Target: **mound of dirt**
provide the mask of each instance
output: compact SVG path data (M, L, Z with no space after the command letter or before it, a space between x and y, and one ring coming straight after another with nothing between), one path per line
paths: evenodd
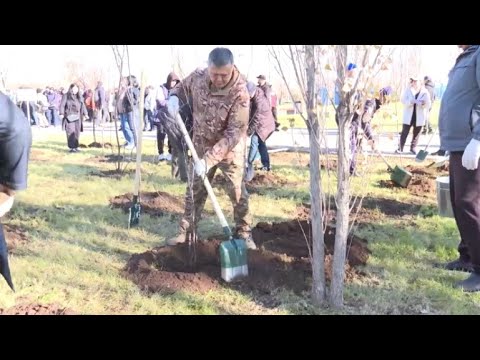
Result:
M178 291L195 291L202 292L219 287L228 287L249 292L254 292L262 294L269 294L279 288L285 288L298 293L309 290L311 285L311 265L305 235L309 239L310 225L301 219L283 223L259 223L253 230L253 237L259 250L249 250L248 255L249 276L242 281L228 284L221 279L221 271L219 250L220 240L199 241L196 245L196 261L195 266L191 266L190 247L187 243L171 247L160 247L144 253L132 255L124 271L125 276L132 280L142 289L152 292L172 293ZM356 237L349 238L346 271L346 280L350 280L362 274L354 267L365 264L370 252L365 241ZM331 277L331 264L334 245L335 230L329 227L325 233L326 255L326 275L328 281Z
M101 148L103 147L101 143L97 142L93 142L89 144L88 147L91 148Z
M20 226L14 225L4 224L3 226L5 233L6 240L8 252L11 253L19 245L28 241L28 237L26 236L26 232L19 227Z
M162 192L140 192L140 200L142 212L154 216L163 216L167 214L172 214L181 215L184 211L184 199L180 197L175 196ZM120 195L110 199L111 206L115 208L120 208L127 212L128 212L132 204L133 197L133 193L128 193L126 194Z
M248 184L248 185L256 187L262 186L267 187L276 187L288 184L288 181L282 178L276 174L270 171L270 172L261 173L257 172L253 178Z
M439 168L430 168L424 167L422 168L416 167L412 165L408 165L405 169L412 173L412 175L425 176L426 176L432 179L435 179L440 176L448 176L448 165L443 166Z
M409 192L414 195L424 197L429 197L429 195L436 195L436 185L435 180L430 177L414 175L408 187Z
M20 304L13 307L6 309L0 309L0 315L77 315L73 310L54 304L47 305L37 304Z
M79 144L79 148L87 148L87 146L83 144Z

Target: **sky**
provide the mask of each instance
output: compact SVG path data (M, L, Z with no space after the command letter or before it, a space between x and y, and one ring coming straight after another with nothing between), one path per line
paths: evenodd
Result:
M66 72L65 65L69 60L84 64L88 67L93 67L99 65L108 68L111 78L118 78L117 71L112 50L109 45L0 45L0 70L8 69L8 81L18 84L31 82L47 84L61 82ZM131 73L138 75L143 68L147 77L147 81L152 84L160 84L166 80L166 76L172 69L172 47L174 53L180 53L185 75L197 68L205 66L209 51L219 45L130 45L129 50L131 62ZM270 62L266 45L222 45L230 48L234 54L237 66L253 81L258 74L264 74L270 78L276 76L274 68ZM422 73L430 75L438 82L446 82L448 73L453 64L459 51L455 45L422 45Z

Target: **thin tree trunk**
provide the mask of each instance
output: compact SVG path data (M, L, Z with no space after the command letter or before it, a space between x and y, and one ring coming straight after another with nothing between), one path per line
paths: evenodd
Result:
M315 109L315 45L305 45L305 56L307 80L307 107L309 124L310 150L310 186L311 208L312 238L313 243L312 266L313 281L312 282L312 299L315 305L319 306L323 304L326 297L324 259L324 244L322 194L320 166L320 146L319 139L320 137L319 124Z
M329 301L330 305L336 308L341 308L343 305L343 295L344 273L346 254L346 247L348 235L349 223L349 214L350 210L349 205L350 194L349 175L349 144L350 130L349 128L351 120L349 115L351 111L349 110L350 94L342 94L341 103L337 110L339 121L339 127L337 189L336 204L337 208L336 231L334 252L332 270L332 277ZM337 69L339 84L343 83L343 79L345 79L345 70L347 55L347 45L342 45L337 47Z

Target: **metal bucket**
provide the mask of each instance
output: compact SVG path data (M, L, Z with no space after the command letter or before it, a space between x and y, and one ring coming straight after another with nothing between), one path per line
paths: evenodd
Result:
M439 215L443 217L447 217L454 218L450 197L449 179L448 175L443 177L439 177L436 179L437 191L437 199Z

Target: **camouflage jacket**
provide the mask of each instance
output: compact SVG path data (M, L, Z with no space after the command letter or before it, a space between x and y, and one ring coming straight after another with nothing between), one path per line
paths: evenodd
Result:
M196 70L171 90L170 96L178 96L181 103L186 103L189 98L192 102L191 106L193 118L193 141L198 155L206 160L208 168L214 166L223 160L227 160L240 153L245 151L249 114L250 99L246 86L246 81L235 66L231 82L223 89L219 90L212 88L207 69Z

